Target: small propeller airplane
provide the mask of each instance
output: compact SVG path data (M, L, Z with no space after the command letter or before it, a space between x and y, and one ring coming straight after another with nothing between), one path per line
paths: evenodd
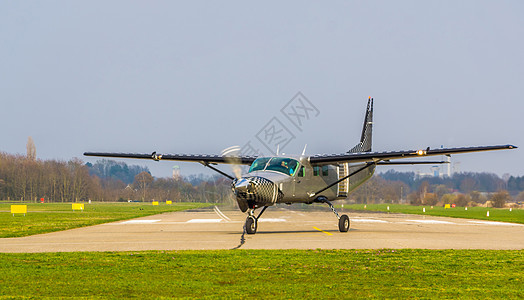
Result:
M513 145L500 145L453 148L425 149L402 151L372 152L373 98L369 97L366 110L360 142L347 152L338 154L307 156L304 152L300 155L279 155L263 157L240 155L240 147L232 147L225 150L219 155L159 154L155 152L150 154L85 152L85 156L120 158L151 159L156 161L165 160L192 162L197 162L233 180L231 186L240 210L248 213L245 224L245 229L248 234L256 234L258 220L267 208L277 203L291 204L296 203L324 203L328 205L339 220L339 232L347 232L350 227L350 221L347 215L340 215L330 201L346 199L349 193L371 178L377 165L437 164L450 163L446 161L399 161L400 159L415 158L430 156L445 155L449 157L453 154L518 148ZM241 176L239 168L234 169L235 177L231 176L213 166L218 164L250 165L248 173ZM256 217L255 210L259 208L263 208Z

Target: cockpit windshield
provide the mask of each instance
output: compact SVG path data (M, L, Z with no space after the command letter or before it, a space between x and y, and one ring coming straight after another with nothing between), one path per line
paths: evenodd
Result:
M283 173L290 176L293 176L297 170L298 166L298 161L294 159L290 158L280 157L260 157L255 160L249 169L249 172L260 171L273 171Z
M266 170L275 171L283 173L287 175L293 176L296 170L298 165L298 161L290 158L287 158L273 157L268 164L266 168Z
M252 164L248 172L267 170L265 171L274 171L286 174L286 175L293 176L295 173L299 164L297 160L289 158L275 157L272 158L268 157L264 157L260 158L257 158Z
M252 164L248 172L259 171L263 170L266 166L267 162L272 158L269 157L260 157L262 158L257 158Z

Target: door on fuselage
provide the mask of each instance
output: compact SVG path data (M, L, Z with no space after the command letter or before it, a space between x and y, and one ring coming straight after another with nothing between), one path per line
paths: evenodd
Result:
M296 174L294 178L295 191L294 196L295 201L302 201L311 200L309 195L315 192L323 186L320 182L320 168L316 167L317 176L314 176L315 168L308 165L301 165Z

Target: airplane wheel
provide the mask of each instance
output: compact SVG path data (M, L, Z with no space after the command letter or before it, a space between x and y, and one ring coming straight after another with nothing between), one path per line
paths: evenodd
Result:
M346 215L342 215L339 220L339 228L340 232L347 232L349 229L350 225L350 221L348 216Z
M255 234L257 229L257 222L256 218L252 216L248 216L245 223L246 231L249 234Z

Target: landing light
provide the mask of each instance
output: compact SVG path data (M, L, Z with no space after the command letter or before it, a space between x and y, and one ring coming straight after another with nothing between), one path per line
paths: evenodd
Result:
M415 153L418 155L423 156L421 155L426 155L427 152L424 150L419 150Z

